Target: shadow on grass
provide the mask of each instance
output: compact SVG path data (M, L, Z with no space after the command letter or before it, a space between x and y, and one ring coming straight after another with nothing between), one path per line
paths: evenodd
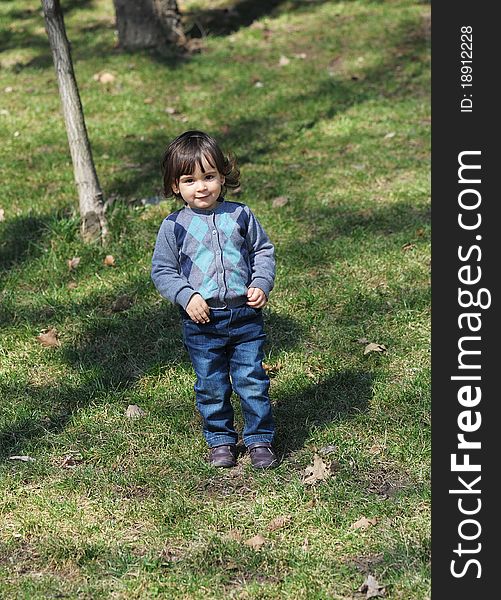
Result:
M61 433L76 412L92 403L106 401L110 394L114 394L118 402L123 401L125 409L136 384L144 376L163 377L166 367L179 364L189 371L192 367L183 346L178 309L166 302L153 309L140 305L138 296L136 305L125 311L118 313L111 312L109 298L103 301L97 294L83 302L51 307L61 323L65 321L65 314L84 325L72 344L63 344L61 349L56 349L54 359L70 365L76 373L85 373L85 383L77 385L61 382L35 385L28 382L0 383L0 396L12 400L22 398L21 416L0 431L0 458L4 459L12 454L23 454L27 444L50 433ZM301 328L291 319L274 314L270 319L270 327L277 332L273 336L276 349L289 350L300 342L302 335ZM17 318L31 323L42 323L45 315L43 308L32 311L18 311ZM121 288L121 293L132 298L138 289L137 282L130 288ZM143 281L143 288L148 288L148 281ZM89 314L93 309L95 313L89 319Z
M305 442L310 437L312 428L321 428L333 422L345 420L355 413L367 410L372 396L372 389L373 377L369 372L349 370L337 373L316 383L311 383L292 392L278 395L274 408L274 414L277 426L276 437L276 447L279 453L286 456L302 448Z
M15 265L25 261L40 253L37 243L47 234L47 229L50 217L43 215L30 215L28 216L18 216L10 218L5 222L0 225L0 281L3 274Z

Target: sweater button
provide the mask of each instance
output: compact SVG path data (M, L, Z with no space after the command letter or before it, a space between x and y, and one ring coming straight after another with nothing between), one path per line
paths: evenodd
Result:
M212 233L214 235L217 233L216 230L213 230Z

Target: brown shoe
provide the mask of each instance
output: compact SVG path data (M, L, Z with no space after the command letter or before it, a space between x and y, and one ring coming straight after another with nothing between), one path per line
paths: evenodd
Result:
M219 467L232 467L236 465L236 449L235 445L220 445L222 446L211 447L210 450L209 462L212 466Z
M254 444L251 444L248 448L251 460L251 463L254 468L260 469L273 468L278 466L278 459L272 447L271 443L262 442L258 442Z

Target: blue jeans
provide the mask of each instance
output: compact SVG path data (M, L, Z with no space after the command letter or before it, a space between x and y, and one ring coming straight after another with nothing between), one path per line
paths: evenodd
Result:
M269 380L262 365L265 338L262 310L245 306L237 308L211 309L209 323L203 324L194 323L184 311L182 311L184 341L197 377L195 387L197 407L203 419L203 434L210 447L237 443L238 436L234 428L234 413L230 398L233 389L240 398L244 420L243 440L246 446L259 442L272 442L274 435L274 424L268 392L269 388Z

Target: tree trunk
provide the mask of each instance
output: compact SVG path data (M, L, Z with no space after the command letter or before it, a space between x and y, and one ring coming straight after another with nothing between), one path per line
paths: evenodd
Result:
M80 98L74 73L69 44L65 30L64 22L59 0L41 0L49 42L52 51L65 123L73 165L75 179L79 196L79 205L81 220L81 231L84 241L92 241L104 238L107 232L104 214L103 194L99 183L94 165Z
M160 49L170 46L185 47L186 40L181 24L181 17L176 0L114 0L120 47L130 50L153 48Z

